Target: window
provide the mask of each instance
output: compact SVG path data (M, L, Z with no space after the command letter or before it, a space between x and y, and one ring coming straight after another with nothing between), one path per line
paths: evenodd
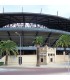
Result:
M41 62L43 62L43 58L41 58Z
M50 54L47 55L50 56Z
M55 54L48 54L48 56L55 56Z
M53 55L51 54L50 54L51 56Z
M55 54L52 55L55 56Z
M50 58L50 62L53 62L53 58Z

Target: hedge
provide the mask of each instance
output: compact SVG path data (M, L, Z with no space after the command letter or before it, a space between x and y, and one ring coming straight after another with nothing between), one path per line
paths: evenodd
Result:
M0 62L0 66L5 64L4 63L4 62Z

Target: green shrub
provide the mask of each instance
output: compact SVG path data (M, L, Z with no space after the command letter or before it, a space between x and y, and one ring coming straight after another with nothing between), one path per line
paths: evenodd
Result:
M4 62L0 62L0 66L5 64L4 63Z

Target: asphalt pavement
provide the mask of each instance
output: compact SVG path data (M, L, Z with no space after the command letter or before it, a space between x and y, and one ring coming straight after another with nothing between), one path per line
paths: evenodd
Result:
M19 66L14 65L2 66L0 66L0 75L69 75L70 73L70 69L68 63L58 63L60 64L54 63L50 63L52 64L42 65L41 65L38 67L34 65L29 65L31 66L27 65L17 65Z

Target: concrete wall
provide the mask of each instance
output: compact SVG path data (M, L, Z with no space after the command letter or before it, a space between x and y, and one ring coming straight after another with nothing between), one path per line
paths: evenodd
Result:
M37 60L37 56L35 55L22 55L22 65L36 65ZM14 64L12 65L18 65L18 58L19 56L16 57L12 56L10 58L9 56L8 64L10 65Z
M59 62L67 62L69 59L68 55L56 55L56 60L54 61Z
M51 53L49 54L53 53L51 54L56 54L56 48L47 47L47 53Z
M55 62L56 56L56 48L47 47L47 63L51 63L50 60L52 57L53 61L54 62ZM52 54L52 55L51 56L51 54Z
M45 59L46 59L46 63L50 63L50 60L52 57L53 61L54 62L55 62L56 56L56 48L48 47L47 45L45 46L40 48L39 51L40 53L39 54L47 57L43 59ZM51 56L51 54L52 54L52 55ZM44 61L45 61L45 60L44 60Z
M42 47L39 49L39 53L47 53L47 47L45 46L46 47Z
M54 62L58 63L56 62L67 62L69 59L68 55L56 55L56 48L53 48L49 47L46 45L45 47L41 47L39 50L40 54L40 62L42 57L44 60L43 61L44 65L46 63L51 63L50 59L52 58L54 60L52 62L56 63ZM36 65L37 61L37 55L22 55L22 65ZM9 56L8 61L8 65L19 65L19 59L18 61L19 54L17 57L13 56ZM5 58L4 56L1 60L0 58L0 62L1 61L5 62ZM50 55L49 56L49 54L50 54ZM51 56L51 54L52 54L52 55ZM42 62L41 61L41 63L42 63Z
M22 55L22 65L36 65L37 60L37 56L35 55ZM56 59L55 60L54 56L52 56L54 60L52 61L55 63L67 62L69 59L68 55L63 56L65 55L56 55ZM18 64L18 60L19 54L17 57L13 56L9 56L8 59L8 65L20 65ZM46 56L46 61L48 63L50 63L50 60L51 56L47 56L49 57ZM1 60L0 58L0 63L1 61L5 63L5 55Z
M0 62L4 62L5 65L5 55L4 57L0 59Z
M37 56L35 55L22 55L22 65L36 65L37 60ZM9 56L8 59L8 65L19 65L18 63L19 61L18 60L19 54L16 58L16 56ZM5 58L4 56L1 60L0 58L0 62L1 61L5 62Z
M55 56L48 56L46 61L47 63L51 63L50 60L52 57L53 59L53 63L55 63Z

